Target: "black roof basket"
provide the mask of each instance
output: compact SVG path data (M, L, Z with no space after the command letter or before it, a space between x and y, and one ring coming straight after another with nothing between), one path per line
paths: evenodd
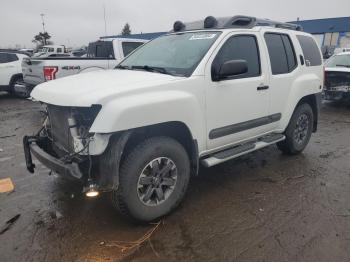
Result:
M208 16L204 21L197 21L189 23L183 23L180 21L176 21L174 24L173 32L187 31L191 30L212 29L217 29L238 28L245 28L250 29L256 26L266 26L286 29L290 30L303 31L302 27L299 25L288 23L278 22L267 19L259 19L255 17L243 16L239 15L239 16L230 17L216 18L212 16Z

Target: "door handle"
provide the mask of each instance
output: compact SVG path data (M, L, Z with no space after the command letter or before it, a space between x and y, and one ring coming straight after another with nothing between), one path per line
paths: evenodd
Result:
M265 90L269 89L269 86L267 85L260 85L262 86L258 86L257 89L258 91Z

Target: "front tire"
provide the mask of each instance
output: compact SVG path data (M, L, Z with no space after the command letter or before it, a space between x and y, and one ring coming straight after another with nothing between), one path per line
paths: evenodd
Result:
M144 222L149 222L161 217L169 213L178 206L184 196L189 182L190 174L190 163L188 155L186 151L182 145L174 139L166 137L154 137L146 140L137 145L131 152L127 154L121 165L119 180L119 186L117 191L112 192L112 203L122 215L137 221Z
M305 103L298 106L294 112L291 119L289 124L285 132L286 139L278 143L277 142L277 146L282 152L286 154L295 155L301 153L305 148L309 142L313 130L314 118L313 111L310 105Z

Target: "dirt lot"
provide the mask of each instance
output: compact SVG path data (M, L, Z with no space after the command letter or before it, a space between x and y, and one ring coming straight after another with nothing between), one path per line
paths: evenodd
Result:
M0 178L12 177L16 191L0 194L0 261L136 261L272 261L350 261L350 109L343 105L323 104L318 131L313 137L306 151L301 155L294 157L283 156L274 146L210 169L202 169L198 177L193 178L183 204L172 214L164 219L151 238L138 249L124 250L117 246L122 241L136 241L154 226L135 226L122 219L111 207L106 196L87 200L81 194L79 185L69 183L54 175L49 176L49 171L39 164L35 175L26 172L21 143L22 136L36 131L40 123L39 105L28 100L20 100L0 93ZM19 214L19 219L4 233L5 222Z

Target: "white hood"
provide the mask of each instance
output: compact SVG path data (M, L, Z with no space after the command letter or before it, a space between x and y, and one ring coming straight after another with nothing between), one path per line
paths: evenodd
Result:
M49 104L64 106L88 107L94 104L100 104L102 105L116 96L121 96L127 94L142 91L140 90L156 86L166 84L183 78L169 75L135 70L102 70L93 72L80 74L51 81L43 83L35 87L31 94L34 99Z
M327 72L350 72L350 68L346 67L326 67L325 70Z

